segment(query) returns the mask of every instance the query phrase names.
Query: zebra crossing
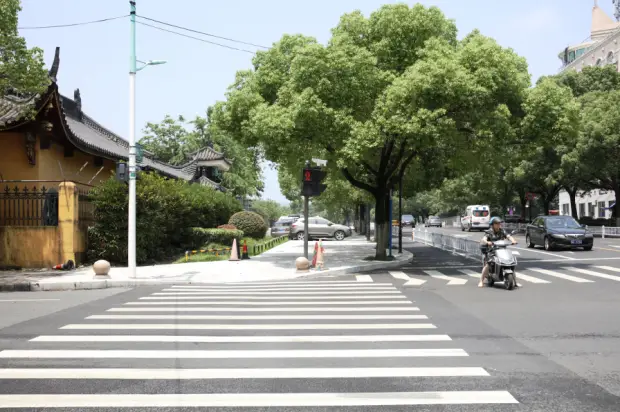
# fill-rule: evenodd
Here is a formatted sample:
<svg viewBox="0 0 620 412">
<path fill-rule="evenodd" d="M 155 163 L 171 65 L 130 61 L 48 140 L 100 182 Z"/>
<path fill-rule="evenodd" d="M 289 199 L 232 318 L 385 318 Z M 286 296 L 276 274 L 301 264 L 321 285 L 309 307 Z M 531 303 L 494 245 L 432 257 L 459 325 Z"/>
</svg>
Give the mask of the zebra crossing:
<svg viewBox="0 0 620 412">
<path fill-rule="evenodd" d="M 584 284 L 589 284 L 603 281 L 620 282 L 620 268 L 608 266 L 595 266 L 579 267 L 562 265 L 552 270 L 539 267 L 525 267 L 517 269 L 517 279 L 521 287 L 522 283 L 541 284 L 550 284 L 556 282 L 562 282 Z M 480 270 L 450 268 L 439 270 L 422 270 L 408 269 L 406 273 L 402 271 L 391 271 L 369 275 L 355 275 L 358 282 L 368 283 L 373 282 L 377 279 L 384 282 L 388 278 L 405 281 L 404 286 L 420 286 L 432 284 L 441 284 L 447 286 L 477 285 L 481 275 Z"/>
<path fill-rule="evenodd" d="M 389 406 L 444 405 L 448 412 L 450 405 L 486 405 L 496 411 L 500 405 L 516 405 L 520 402 L 456 342 L 392 283 L 378 283 L 368 276 L 359 281 L 301 281 L 173 286 L 108 307 L 38 336 L 0 352 L 0 409 L 74 409 L 94 408 L 116 410 L 120 408 L 212 408 L 220 407 L 268 408 L 323 408 L 336 411 L 348 406 L 363 411 Z"/>
</svg>

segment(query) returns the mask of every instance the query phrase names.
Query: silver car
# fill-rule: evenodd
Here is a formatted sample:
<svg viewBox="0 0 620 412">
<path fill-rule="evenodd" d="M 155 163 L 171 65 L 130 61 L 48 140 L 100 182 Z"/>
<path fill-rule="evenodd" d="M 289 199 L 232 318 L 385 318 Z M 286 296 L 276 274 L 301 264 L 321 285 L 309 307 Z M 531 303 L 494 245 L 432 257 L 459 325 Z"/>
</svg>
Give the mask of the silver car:
<svg viewBox="0 0 620 412">
<path fill-rule="evenodd" d="M 442 227 L 442 222 L 440 218 L 436 216 L 430 216 L 427 221 L 425 225 L 427 227 Z"/>
<path fill-rule="evenodd" d="M 343 225 L 333 223 L 321 217 L 309 217 L 309 238 L 332 237 L 339 241 L 343 240 L 347 237 L 352 235 L 352 231 L 351 228 Z M 305 235 L 305 222 L 302 217 L 291 225 L 289 237 L 293 239 L 303 240 Z"/>
</svg>

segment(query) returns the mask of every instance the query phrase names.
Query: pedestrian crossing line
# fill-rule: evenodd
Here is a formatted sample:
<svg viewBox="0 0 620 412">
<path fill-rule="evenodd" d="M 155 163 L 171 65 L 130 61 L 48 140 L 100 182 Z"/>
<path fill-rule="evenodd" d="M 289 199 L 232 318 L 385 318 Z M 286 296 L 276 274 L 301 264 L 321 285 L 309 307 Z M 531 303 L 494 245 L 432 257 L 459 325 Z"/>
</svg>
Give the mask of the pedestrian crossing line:
<svg viewBox="0 0 620 412">
<path fill-rule="evenodd" d="M 524 280 L 533 283 L 538 283 L 545 284 L 550 283 L 552 282 L 546 280 L 527 275 L 520 272 L 518 272 L 517 275 L 517 279 L 520 280 Z M 460 272 L 467 275 L 478 279 L 481 277 L 481 273 L 466 269 L 461 269 Z"/>
<path fill-rule="evenodd" d="M 238 369 L 176 369 L 170 368 L 162 369 L 114 368 L 68 368 L 56 369 L 50 368 L 0 369 L 0 379 L 103 379 L 126 380 L 179 380 L 202 379 L 206 380 L 221 379 L 281 379 L 354 378 L 437 377 L 487 377 L 491 375 L 483 368 L 479 367 L 414 367 L 374 368 L 275 368 L 253 369 L 244 368 Z"/>
<path fill-rule="evenodd" d="M 374 282 L 374 281 L 370 275 L 355 275 L 357 282 Z"/>
<path fill-rule="evenodd" d="M 273 350 L 78 350 L 0 350 L 0 359 L 17 359 L 21 358 L 30 359 L 162 359 L 268 359 L 284 358 L 288 359 L 295 358 L 375 358 L 398 357 L 466 357 L 470 355 L 462 349 L 343 349 Z"/>
<path fill-rule="evenodd" d="M 318 288 L 309 286 L 295 287 L 281 287 L 259 288 L 184 288 L 166 289 L 166 291 L 173 292 L 216 292 L 231 293 L 235 292 L 244 293 L 259 293 L 272 292 L 276 293 L 289 292 L 304 292 L 309 291 L 314 292 L 333 291 L 331 292 L 346 291 L 356 291 L 360 292 L 375 291 L 392 291 L 397 289 L 394 285 L 384 286 L 370 286 L 367 284 L 361 284 L 360 286 L 352 287 L 320 287 Z"/>
<path fill-rule="evenodd" d="M 179 335 L 174 336 L 168 335 L 42 335 L 29 340 L 33 342 L 134 342 L 181 343 L 310 343 L 333 342 L 414 342 L 447 341 L 453 340 L 447 335 L 419 335 L 313 335 L 303 336 L 299 335 L 289 336 L 213 336 L 201 335 L 197 336 Z"/>
<path fill-rule="evenodd" d="M 420 286 L 425 283 L 426 283 L 426 280 L 423 280 L 415 278 L 410 278 L 408 275 L 401 271 L 390 271 L 389 274 L 396 279 L 403 280 L 407 281 L 405 282 L 404 286 Z"/>
<path fill-rule="evenodd" d="M 27 408 L 31 409 L 56 408 L 122 408 L 126 407 L 141 408 L 168 408 L 191 407 L 195 408 L 222 407 L 317 407 L 378 406 L 452 405 L 459 404 L 516 404 L 520 403 L 507 391 L 438 391 L 436 392 L 375 392 L 363 393 L 359 392 L 341 393 L 254 393 L 206 394 L 154 394 L 150 395 L 136 394 L 85 394 L 37 395 L 30 394 L 22 395 L 0 395 L 0 408 Z"/>
<path fill-rule="evenodd" d="M 383 297 L 398 296 L 402 295 L 400 291 L 395 290 L 393 291 L 366 291 L 362 292 L 358 291 L 352 292 L 282 292 L 276 293 L 272 292 L 266 293 L 250 292 L 251 293 L 239 292 L 158 292 L 151 294 L 155 296 L 207 296 L 213 298 L 227 297 L 227 296 L 239 299 L 245 299 L 253 297 L 263 299 L 281 299 L 285 298 L 300 299 L 315 299 L 334 298 L 359 299 L 372 294 L 372 298 L 378 297 L 383 298 Z M 360 297 L 361 293 L 365 296 Z"/>
<path fill-rule="evenodd" d="M 158 323 L 150 324 L 133 324 L 69 324 L 59 328 L 63 330 L 168 330 L 180 330 L 184 329 L 189 330 L 290 330 L 294 329 L 299 330 L 343 330 L 364 329 L 368 330 L 387 329 L 435 329 L 436 325 L 424 323 L 371 324 L 273 324 L 162 324 Z"/>
<path fill-rule="evenodd" d="M 459 273 L 460 272 L 471 277 L 477 278 L 478 280 L 481 276 L 481 273 L 476 272 L 468 269 L 459 269 Z"/>
<path fill-rule="evenodd" d="M 125 305 L 202 305 L 225 305 L 248 306 L 266 306 L 270 305 L 287 306 L 315 305 L 319 306 L 326 305 L 400 305 L 408 303 L 406 300 L 397 300 L 383 301 L 379 300 L 357 301 L 306 301 L 302 302 L 298 301 L 261 302 L 252 302 L 244 301 L 240 302 L 228 301 L 195 301 L 181 301 L 177 300 L 172 302 L 158 301 L 151 301 L 147 302 L 143 301 L 125 303 Z"/>
<path fill-rule="evenodd" d="M 445 280 L 449 281 L 447 285 L 463 285 L 467 283 L 467 279 L 463 279 L 452 277 L 447 276 L 438 271 L 434 270 L 424 270 L 423 272 L 432 277 L 438 279 Z"/>
<path fill-rule="evenodd" d="M 266 284 L 245 283 L 243 284 L 230 284 L 226 283 L 220 284 L 179 285 L 171 285 L 170 288 L 181 288 L 202 289 L 206 288 L 217 289 L 258 289 L 281 288 L 300 288 L 304 287 L 321 288 L 341 287 L 344 288 L 369 288 L 387 286 L 391 286 L 391 284 L 386 282 L 382 283 L 376 283 L 361 285 L 356 281 L 339 282 L 337 281 L 326 281 L 320 282 L 281 282 Z"/>
<path fill-rule="evenodd" d="M 564 269 L 583 274 L 601 278 L 617 281 L 620 281 L 620 277 L 606 274 L 589 270 L 573 267 L 566 267 L 562 269 Z"/>
<path fill-rule="evenodd" d="M 603 270 L 611 271 L 613 272 L 620 273 L 620 268 L 613 267 L 607 266 L 594 266 L 597 268 Z M 620 247 L 619 245 L 618 247 Z"/>
<path fill-rule="evenodd" d="M 419 307 L 409 306 L 351 307 L 297 307 L 275 308 L 271 307 L 267 308 L 255 307 L 240 308 L 238 307 L 224 308 L 218 307 L 214 308 L 204 307 L 186 307 L 164 308 L 144 306 L 133 306 L 136 305 L 183 305 L 188 304 L 205 305 L 209 302 L 201 302 L 197 303 L 187 302 L 128 302 L 123 305 L 130 305 L 130 307 L 113 308 L 106 310 L 110 312 L 148 312 L 171 311 L 200 312 L 302 312 L 388 312 L 419 311 Z"/>
<path fill-rule="evenodd" d="M 388 299 L 407 300 L 407 297 L 400 293 L 384 296 L 381 295 L 377 296 L 350 296 L 346 295 L 342 296 L 297 296 L 293 297 L 265 296 L 186 296 L 171 295 L 161 296 L 150 296 L 138 298 L 141 300 L 206 300 L 212 299 L 225 300 L 241 300 L 246 301 L 259 300 L 271 300 L 280 301 L 283 299 L 296 299 L 296 301 L 334 299 L 348 299 L 353 301 L 367 299 Z"/>
<path fill-rule="evenodd" d="M 170 315 L 92 315 L 84 318 L 88 320 L 98 319 L 115 320 L 123 319 L 142 320 L 150 319 L 155 320 L 169 320 L 173 319 L 186 320 L 387 320 L 391 319 L 396 320 L 423 320 L 429 318 L 425 315 L 372 315 L 368 314 L 360 315 L 295 315 L 273 316 L 259 316 L 209 315 L 182 315 L 178 314 Z"/>
<path fill-rule="evenodd" d="M 216 283 L 206 283 L 194 285 L 172 285 L 172 287 L 186 287 L 190 286 L 201 287 L 210 286 L 235 287 L 256 287 L 274 285 L 336 285 L 340 284 L 353 286 L 357 285 L 357 280 L 308 280 L 304 281 L 300 280 L 284 280 L 282 281 L 272 281 L 250 282 L 238 282 Z M 383 284 L 389 284 L 388 282 Z"/>
<path fill-rule="evenodd" d="M 574 282 L 581 283 L 594 283 L 594 281 L 573 276 L 549 270 L 547 270 L 539 268 L 528 268 L 529 271 L 532 271 L 555 277 L 560 278 Z"/>
</svg>

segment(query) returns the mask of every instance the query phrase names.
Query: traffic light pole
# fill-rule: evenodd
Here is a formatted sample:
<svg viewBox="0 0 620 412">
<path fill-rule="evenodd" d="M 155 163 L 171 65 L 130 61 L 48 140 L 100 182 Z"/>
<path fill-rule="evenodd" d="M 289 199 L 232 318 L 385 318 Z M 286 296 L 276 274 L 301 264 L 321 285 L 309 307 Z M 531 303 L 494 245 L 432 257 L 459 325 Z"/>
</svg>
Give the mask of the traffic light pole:
<svg viewBox="0 0 620 412">
<path fill-rule="evenodd" d="M 304 231 L 303 246 L 304 256 L 307 260 L 309 256 L 308 253 L 308 248 L 309 226 L 309 197 L 307 193 L 303 193 L 304 195 Z M 310 162 L 306 162 L 306 168 L 310 168 Z"/>
<path fill-rule="evenodd" d="M 399 182 L 399 225 L 398 246 L 398 253 L 402 255 L 402 237 L 403 233 L 402 228 L 402 185 L 402 177 L 401 175 Z M 413 221 L 412 224 L 413 226 Z"/>
</svg>

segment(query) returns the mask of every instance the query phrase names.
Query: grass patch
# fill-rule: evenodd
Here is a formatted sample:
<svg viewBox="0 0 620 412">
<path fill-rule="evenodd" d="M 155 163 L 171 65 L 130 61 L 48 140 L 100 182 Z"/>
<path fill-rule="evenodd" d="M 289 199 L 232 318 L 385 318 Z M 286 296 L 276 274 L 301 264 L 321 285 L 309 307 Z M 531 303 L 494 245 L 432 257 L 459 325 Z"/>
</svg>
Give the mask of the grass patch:
<svg viewBox="0 0 620 412">
<path fill-rule="evenodd" d="M 192 255 L 191 251 L 186 260 L 185 254 L 177 258 L 174 263 L 205 262 L 228 260 L 231 252 L 224 249 L 231 248 L 232 245 L 225 245 L 214 243 L 210 243 L 200 248 L 206 252 L 196 251 L 198 252 Z M 286 238 L 273 238 L 269 236 L 262 239 L 243 238 L 239 245 L 239 253 L 241 258 L 242 248 L 245 242 L 248 248 L 248 253 L 250 257 L 259 255 L 264 252 L 289 240 Z M 213 250 L 219 250 L 218 255 L 217 256 Z"/>
</svg>

